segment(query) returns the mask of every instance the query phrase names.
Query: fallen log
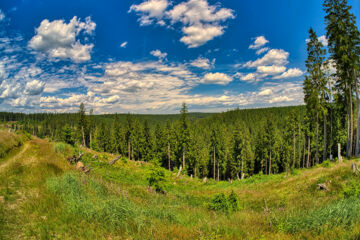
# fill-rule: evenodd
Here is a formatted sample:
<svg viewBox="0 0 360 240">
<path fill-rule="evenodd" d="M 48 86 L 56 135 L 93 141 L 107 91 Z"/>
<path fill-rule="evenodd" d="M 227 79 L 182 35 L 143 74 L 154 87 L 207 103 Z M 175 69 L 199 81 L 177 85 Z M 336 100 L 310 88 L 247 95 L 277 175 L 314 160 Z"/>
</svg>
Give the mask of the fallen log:
<svg viewBox="0 0 360 240">
<path fill-rule="evenodd" d="M 112 165 L 116 163 L 122 156 L 120 155 L 116 157 L 114 159 L 107 164 Z"/>
</svg>

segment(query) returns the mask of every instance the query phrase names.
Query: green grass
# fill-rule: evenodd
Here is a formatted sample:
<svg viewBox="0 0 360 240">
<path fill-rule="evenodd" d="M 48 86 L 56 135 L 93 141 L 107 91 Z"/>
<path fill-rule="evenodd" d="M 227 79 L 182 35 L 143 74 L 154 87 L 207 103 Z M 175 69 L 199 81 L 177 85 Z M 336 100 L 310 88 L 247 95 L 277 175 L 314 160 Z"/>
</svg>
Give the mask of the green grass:
<svg viewBox="0 0 360 240">
<path fill-rule="evenodd" d="M 340 163 L 325 163 L 314 168 L 294 171 L 286 178 L 286 174 L 272 175 L 258 175 L 231 183 L 211 180 L 205 183 L 200 179 L 192 179 L 186 176 L 176 177 L 176 173 L 165 170 L 161 177 L 166 194 L 160 194 L 153 190 L 148 190 L 149 180 L 154 172 L 154 167 L 147 163 L 143 164 L 122 159 L 111 167 L 108 163 L 114 156 L 60 143 L 51 143 L 38 139 L 23 141 L 21 146 L 15 151 L 8 152 L 0 164 L 0 239 L 315 239 L 357 239 L 360 232 L 360 200 L 359 196 L 360 178 L 351 172 L 351 160 Z M 85 153 L 82 159 L 84 165 L 94 167 L 88 176 L 79 172 L 66 162 L 66 158 L 81 151 Z M 231 194 L 231 202 L 236 202 L 236 211 L 219 211 L 208 208 L 217 196 L 224 196 L 227 200 Z M 326 183 L 330 191 L 321 191 L 317 189 L 317 183 Z M 9 137 L 12 142 L 18 136 L 14 134 Z"/>
</svg>

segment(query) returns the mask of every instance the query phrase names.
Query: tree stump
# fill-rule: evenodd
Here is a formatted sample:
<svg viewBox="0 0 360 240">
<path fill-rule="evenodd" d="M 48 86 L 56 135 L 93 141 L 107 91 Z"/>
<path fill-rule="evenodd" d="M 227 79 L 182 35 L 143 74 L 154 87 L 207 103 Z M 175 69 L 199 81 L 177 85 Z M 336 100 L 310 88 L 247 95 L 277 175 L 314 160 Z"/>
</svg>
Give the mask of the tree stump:
<svg viewBox="0 0 360 240">
<path fill-rule="evenodd" d="M 317 185 L 319 190 L 329 191 L 329 189 L 326 185 L 325 183 L 322 183 Z"/>
</svg>

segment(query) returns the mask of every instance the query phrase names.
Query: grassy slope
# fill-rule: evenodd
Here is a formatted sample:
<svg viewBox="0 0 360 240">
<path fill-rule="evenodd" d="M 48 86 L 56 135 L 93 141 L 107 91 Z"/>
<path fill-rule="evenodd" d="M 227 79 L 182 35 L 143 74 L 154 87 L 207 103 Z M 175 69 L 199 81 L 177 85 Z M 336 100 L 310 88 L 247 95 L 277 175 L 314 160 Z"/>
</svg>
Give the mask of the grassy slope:
<svg viewBox="0 0 360 240">
<path fill-rule="evenodd" d="M 286 179 L 284 175 L 259 176 L 241 181 L 217 183 L 211 180 L 205 184 L 200 180 L 183 176 L 178 179 L 172 172 L 167 172 L 169 181 L 166 196 L 147 191 L 147 178 L 151 165 L 119 160 L 113 167 L 106 164 L 113 156 L 87 150 L 83 160 L 85 164 L 94 168 L 89 175 L 79 174 L 64 159 L 74 150 L 63 144 L 55 144 L 34 138 L 17 149 L 10 151 L 6 157 L 0 160 L 0 239 L 160 239 L 339 239 L 356 239 L 360 233 L 360 204 L 358 199 L 344 199 L 341 194 L 344 187 L 353 184 L 359 185 L 360 179 L 351 173 L 351 161 L 325 168 L 321 167 L 300 171 Z M 243 209 L 239 212 L 228 214 L 208 210 L 207 205 L 214 194 L 222 192 L 229 193 L 232 189 L 238 194 Z M 330 188 L 329 192 L 316 190 L 316 184 L 325 181 Z M 16 135 L 4 132 L 0 138 L 16 138 Z M 97 161 L 93 157 L 94 153 L 98 155 Z"/>
</svg>

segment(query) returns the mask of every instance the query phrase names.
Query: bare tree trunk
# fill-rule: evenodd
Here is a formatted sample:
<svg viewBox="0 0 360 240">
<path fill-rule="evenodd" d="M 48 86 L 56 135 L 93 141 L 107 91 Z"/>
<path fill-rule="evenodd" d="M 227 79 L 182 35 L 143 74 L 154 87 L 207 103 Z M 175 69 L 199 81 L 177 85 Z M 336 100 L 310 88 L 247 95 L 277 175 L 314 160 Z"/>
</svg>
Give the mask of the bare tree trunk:
<svg viewBox="0 0 360 240">
<path fill-rule="evenodd" d="M 197 176 L 197 169 L 195 165 L 194 167 L 194 178 L 198 177 Z"/>
<path fill-rule="evenodd" d="M 293 133 L 293 166 L 295 169 L 295 165 L 296 153 L 296 139 L 295 130 Z"/>
<path fill-rule="evenodd" d="M 327 117 L 324 113 L 324 127 L 323 125 L 324 129 L 323 127 L 324 142 L 323 157 L 323 161 L 325 161 L 327 157 Z"/>
<path fill-rule="evenodd" d="M 128 141 L 128 159 L 131 160 L 131 148 L 130 141 Z"/>
<path fill-rule="evenodd" d="M 86 147 L 85 138 L 84 132 L 84 128 L 83 125 L 81 131 L 82 129 L 82 144 L 85 148 Z"/>
<path fill-rule="evenodd" d="M 349 159 L 353 153 L 352 151 L 353 139 L 353 107 L 352 96 L 352 92 L 351 83 L 349 86 L 349 90 L 350 106 L 350 137 L 349 154 Z"/>
<path fill-rule="evenodd" d="M 184 170 L 185 168 L 185 146 L 183 149 L 182 160 L 182 164 Z"/>
<path fill-rule="evenodd" d="M 302 168 L 306 167 L 305 166 L 305 162 L 306 150 L 306 138 L 304 134 L 304 138 L 303 151 L 303 157 Z"/>
<path fill-rule="evenodd" d="M 350 139 L 349 141 L 350 135 L 350 123 L 349 110 L 346 111 L 348 111 L 346 117 L 347 115 L 347 141 L 346 152 L 346 156 L 349 157 L 350 155 L 349 151 L 350 147 Z"/>
<path fill-rule="evenodd" d="M 270 176 L 271 172 L 271 162 L 272 152 L 270 149 L 270 153 L 269 164 L 269 173 L 268 173 Z"/>
<path fill-rule="evenodd" d="M 242 158 L 241 165 L 241 179 L 245 178 L 244 177 L 244 165 L 243 160 Z"/>
<path fill-rule="evenodd" d="M 319 136 L 319 125 L 318 121 L 319 117 L 318 118 L 319 114 L 317 110 L 316 117 L 316 158 L 315 156 L 316 160 L 316 163 L 319 164 L 319 153 L 318 142 L 319 138 L 318 140 Z"/>
<path fill-rule="evenodd" d="M 171 169 L 171 165 L 170 150 L 170 142 L 168 142 L 168 166 L 169 172 Z"/>
<path fill-rule="evenodd" d="M 221 180 L 220 179 L 220 170 L 219 161 L 217 161 L 217 181 Z"/>
<path fill-rule="evenodd" d="M 359 105 L 360 104 L 359 102 L 358 81 L 357 77 L 355 72 L 356 92 L 356 117 L 357 121 L 356 138 L 355 155 L 357 157 L 358 157 L 359 151 L 359 142 L 360 126 Z"/>
<path fill-rule="evenodd" d="M 308 145 L 307 160 L 307 168 L 311 167 L 310 166 L 310 138 L 308 135 Z"/>
<path fill-rule="evenodd" d="M 89 146 L 91 149 L 92 145 L 92 133 L 90 129 L 90 146 Z"/>
<path fill-rule="evenodd" d="M 215 153 L 216 149 L 215 151 L 215 146 L 213 146 L 213 177 L 215 181 L 216 177 L 216 151 Z"/>
</svg>

